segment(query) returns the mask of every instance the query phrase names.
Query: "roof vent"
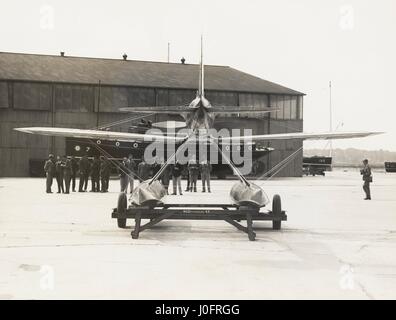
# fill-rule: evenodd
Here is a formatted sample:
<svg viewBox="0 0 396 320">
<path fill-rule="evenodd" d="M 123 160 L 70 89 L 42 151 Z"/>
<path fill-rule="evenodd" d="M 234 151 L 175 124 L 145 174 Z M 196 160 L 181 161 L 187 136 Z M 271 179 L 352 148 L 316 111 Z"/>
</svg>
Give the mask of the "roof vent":
<svg viewBox="0 0 396 320">
<path fill-rule="evenodd" d="M 127 55 L 125 52 L 123 55 L 123 59 L 126 61 L 128 56 Z"/>
<path fill-rule="evenodd" d="M 61 57 L 64 57 L 65 56 L 65 52 L 61 51 L 60 54 Z"/>
<path fill-rule="evenodd" d="M 181 59 L 181 63 L 184 64 L 185 64 L 186 59 L 183 57 Z"/>
</svg>

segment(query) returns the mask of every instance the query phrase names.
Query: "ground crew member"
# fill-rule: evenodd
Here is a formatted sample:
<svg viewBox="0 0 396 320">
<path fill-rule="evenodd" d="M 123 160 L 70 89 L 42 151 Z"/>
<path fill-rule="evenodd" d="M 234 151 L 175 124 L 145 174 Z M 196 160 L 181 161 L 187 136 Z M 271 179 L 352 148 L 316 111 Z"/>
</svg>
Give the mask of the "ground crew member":
<svg viewBox="0 0 396 320">
<path fill-rule="evenodd" d="M 69 194 L 70 192 L 70 186 L 72 175 L 72 158 L 69 156 L 68 156 L 65 162 L 64 171 L 64 176 L 65 186 L 66 192 L 64 193 Z"/>
<path fill-rule="evenodd" d="M 89 176 L 90 166 L 87 156 L 84 155 L 80 160 L 79 163 L 79 192 L 86 192 L 88 183 Z"/>
<path fill-rule="evenodd" d="M 163 171 L 161 175 L 161 182 L 165 189 L 167 195 L 168 193 L 169 195 L 169 187 L 171 171 L 171 167 L 169 164 Z"/>
<path fill-rule="evenodd" d="M 187 178 L 187 185 L 185 190 L 186 192 L 190 191 L 190 178 L 188 168 L 188 164 L 184 166 L 184 170 L 183 171 Z"/>
<path fill-rule="evenodd" d="M 108 192 L 109 185 L 110 171 L 110 164 L 108 160 L 103 156 L 100 157 L 101 163 L 100 168 L 101 188 L 101 192 Z"/>
<path fill-rule="evenodd" d="M 64 193 L 63 176 L 63 171 L 64 165 L 60 157 L 61 156 L 57 156 L 57 160 L 55 164 L 56 180 L 57 180 L 58 192 L 56 193 Z"/>
<path fill-rule="evenodd" d="M 177 195 L 177 187 L 180 195 L 182 195 L 181 178 L 183 167 L 178 161 L 177 163 L 172 166 L 171 171 L 172 175 L 173 191 L 173 195 Z"/>
<path fill-rule="evenodd" d="M 149 179 L 150 169 L 149 165 L 142 159 L 138 166 L 138 174 L 140 184 L 141 182 L 146 180 Z"/>
<path fill-rule="evenodd" d="M 199 166 L 196 161 L 195 159 L 191 159 L 188 164 L 188 168 L 190 184 L 190 189 L 189 187 L 190 192 L 197 192 L 197 183 L 199 172 Z"/>
<path fill-rule="evenodd" d="M 131 193 L 132 193 L 134 189 L 134 179 L 136 164 L 134 160 L 133 159 L 133 155 L 131 154 L 129 154 L 128 159 L 127 166 L 129 177 L 130 194 Z M 127 193 L 127 190 L 126 191 Z"/>
<path fill-rule="evenodd" d="M 128 160 L 125 156 L 122 161 L 118 168 L 120 180 L 121 192 L 123 192 L 127 193 L 129 179 L 128 172 L 128 167 L 127 169 L 128 164 Z"/>
<path fill-rule="evenodd" d="M 46 193 L 52 193 L 51 188 L 53 182 L 53 178 L 55 174 L 55 167 L 54 160 L 54 156 L 53 154 L 49 154 L 48 160 L 46 161 L 44 166 L 44 170 L 46 174 Z"/>
<path fill-rule="evenodd" d="M 100 190 L 100 166 L 101 164 L 99 159 L 97 155 L 95 155 L 94 158 L 91 168 L 91 192 L 99 192 Z"/>
<path fill-rule="evenodd" d="M 76 178 L 78 171 L 78 167 L 79 169 L 78 163 L 75 157 L 73 155 L 71 158 L 71 166 L 72 172 L 71 176 L 72 186 L 72 191 L 75 192 L 76 182 Z"/>
<path fill-rule="evenodd" d="M 161 165 L 159 159 L 157 158 L 152 166 L 152 177 L 153 177 L 158 173 L 161 168 Z"/>
<path fill-rule="evenodd" d="M 360 170 L 364 183 L 363 185 L 363 189 L 366 195 L 366 198 L 363 200 L 371 200 L 371 197 L 370 184 L 373 180 L 372 178 L 372 174 L 370 166 L 368 165 L 368 161 L 366 158 L 363 162 L 364 168 Z"/>
<path fill-rule="evenodd" d="M 207 188 L 209 193 L 211 192 L 210 185 L 210 180 L 211 164 L 207 161 L 205 160 L 201 162 L 200 168 L 202 184 L 202 192 L 206 192 L 206 187 L 207 185 Z M 205 185 L 206 183 L 206 186 Z"/>
</svg>

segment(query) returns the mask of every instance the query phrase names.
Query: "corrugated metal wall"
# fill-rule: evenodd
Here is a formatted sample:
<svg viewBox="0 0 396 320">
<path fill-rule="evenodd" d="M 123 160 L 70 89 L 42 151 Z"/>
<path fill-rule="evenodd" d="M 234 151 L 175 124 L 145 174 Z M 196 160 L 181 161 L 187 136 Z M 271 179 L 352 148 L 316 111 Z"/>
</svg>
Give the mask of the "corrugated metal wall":
<svg viewBox="0 0 396 320">
<path fill-rule="evenodd" d="M 14 82 L 0 81 L 0 176 L 29 176 L 29 159 L 39 159 L 46 158 L 50 152 L 60 155 L 65 153 L 65 139 L 30 135 L 17 132 L 11 129 L 16 127 L 45 126 L 91 128 L 110 123 L 130 116 L 118 112 L 118 108 L 129 106 L 159 106 L 188 104 L 195 96 L 195 90 L 163 89 L 123 87 L 113 87 L 109 86 L 44 83 Z M 300 101 L 284 97 L 268 96 L 264 94 L 252 94 L 208 91 L 206 95 L 213 105 L 235 105 L 282 106 L 282 114 L 272 115 L 257 114 L 248 116 L 244 115 L 235 120 L 235 115 L 218 118 L 216 122 L 216 128 L 251 128 L 254 134 L 261 134 L 298 131 L 302 131 L 302 120 L 298 120 Z M 276 149 L 266 160 L 266 168 L 271 168 L 303 145 L 301 141 L 288 142 L 284 141 L 278 141 L 267 144 Z M 300 176 L 302 172 L 302 152 L 281 171 L 277 176 Z M 170 118 L 163 115 L 156 115 L 148 118 L 154 121 L 162 121 Z M 126 131 L 130 123 L 126 123 L 111 130 Z M 284 120 L 284 112 L 295 112 L 296 117 L 291 116 Z M 182 120 L 177 116 L 172 116 L 173 120 Z"/>
</svg>

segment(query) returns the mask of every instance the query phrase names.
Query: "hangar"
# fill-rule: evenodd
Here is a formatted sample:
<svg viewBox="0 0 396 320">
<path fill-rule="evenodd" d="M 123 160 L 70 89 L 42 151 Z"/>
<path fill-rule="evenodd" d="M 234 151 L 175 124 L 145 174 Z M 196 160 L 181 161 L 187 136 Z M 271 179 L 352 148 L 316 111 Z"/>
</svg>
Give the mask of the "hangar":
<svg viewBox="0 0 396 320">
<path fill-rule="evenodd" d="M 194 98 L 198 82 L 197 76 L 199 65 L 195 64 L 155 62 L 128 60 L 125 54 L 122 59 L 107 59 L 65 56 L 62 52 L 60 56 L 12 53 L 0 53 L 0 176 L 29 176 L 29 160 L 34 159 L 44 159 L 51 152 L 57 155 L 64 155 L 66 147 L 65 138 L 27 135 L 11 130 L 16 127 L 45 126 L 82 128 L 92 128 L 123 119 L 127 116 L 117 109 L 127 106 L 133 107 L 179 105 L 186 104 Z M 216 121 L 216 128 L 251 128 L 254 134 L 264 134 L 303 131 L 303 93 L 285 87 L 226 66 L 205 65 L 206 96 L 213 105 L 240 105 L 269 106 L 279 109 L 276 113 L 262 115 L 253 113 L 248 115 L 231 114 L 220 118 Z M 302 141 L 274 141 L 266 145 L 275 149 L 261 160 L 268 170 L 300 148 Z M 277 176 L 302 176 L 302 151 L 280 172 Z M 170 116 L 154 115 L 149 119 L 154 122 L 175 119 Z M 111 130 L 126 131 L 131 124 L 125 123 Z"/>
</svg>

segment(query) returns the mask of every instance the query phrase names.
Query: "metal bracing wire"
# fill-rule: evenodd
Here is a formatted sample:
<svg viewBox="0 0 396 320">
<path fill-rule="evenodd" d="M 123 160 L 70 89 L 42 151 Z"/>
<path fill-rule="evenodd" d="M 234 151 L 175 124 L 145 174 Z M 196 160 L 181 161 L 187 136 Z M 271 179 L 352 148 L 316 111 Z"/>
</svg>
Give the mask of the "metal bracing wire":
<svg viewBox="0 0 396 320">
<path fill-rule="evenodd" d="M 213 143 L 217 148 L 217 149 L 221 154 L 223 159 L 225 159 L 228 164 L 233 170 L 240 180 L 248 186 L 250 186 L 250 184 L 248 181 L 242 174 L 232 161 L 224 153 L 216 142 L 213 142 Z"/>
<path fill-rule="evenodd" d="M 299 152 L 303 150 L 303 147 L 301 147 L 284 159 L 275 166 L 259 177 L 258 179 L 261 179 L 267 176 L 268 176 L 268 178 L 264 180 L 267 181 L 271 179 L 283 169 L 296 157 Z"/>
<path fill-rule="evenodd" d="M 139 180 L 142 180 L 140 176 L 136 173 L 134 173 L 132 174 L 128 169 L 128 172 L 124 170 L 123 169 L 119 164 L 117 161 L 111 160 L 111 155 L 104 150 L 104 149 L 100 147 L 96 144 L 94 142 L 90 141 L 90 142 L 102 155 L 106 157 L 106 160 L 113 164 L 117 169 L 123 172 L 130 178 L 134 178 L 135 175 Z"/>
<path fill-rule="evenodd" d="M 163 172 L 169 165 L 177 156 L 183 149 L 184 152 L 185 146 L 186 146 L 189 139 L 193 134 L 193 132 L 192 132 L 173 154 L 167 160 L 161 167 L 159 171 L 155 174 L 153 178 L 150 180 L 149 185 L 151 184 L 160 177 Z"/>
<path fill-rule="evenodd" d="M 131 121 L 138 120 L 142 118 L 148 117 L 156 114 L 154 113 L 149 113 L 151 114 L 147 114 L 140 116 L 137 117 L 135 116 L 124 119 L 119 120 L 105 124 L 100 126 L 92 127 L 91 130 L 107 128 L 111 127 Z"/>
</svg>

